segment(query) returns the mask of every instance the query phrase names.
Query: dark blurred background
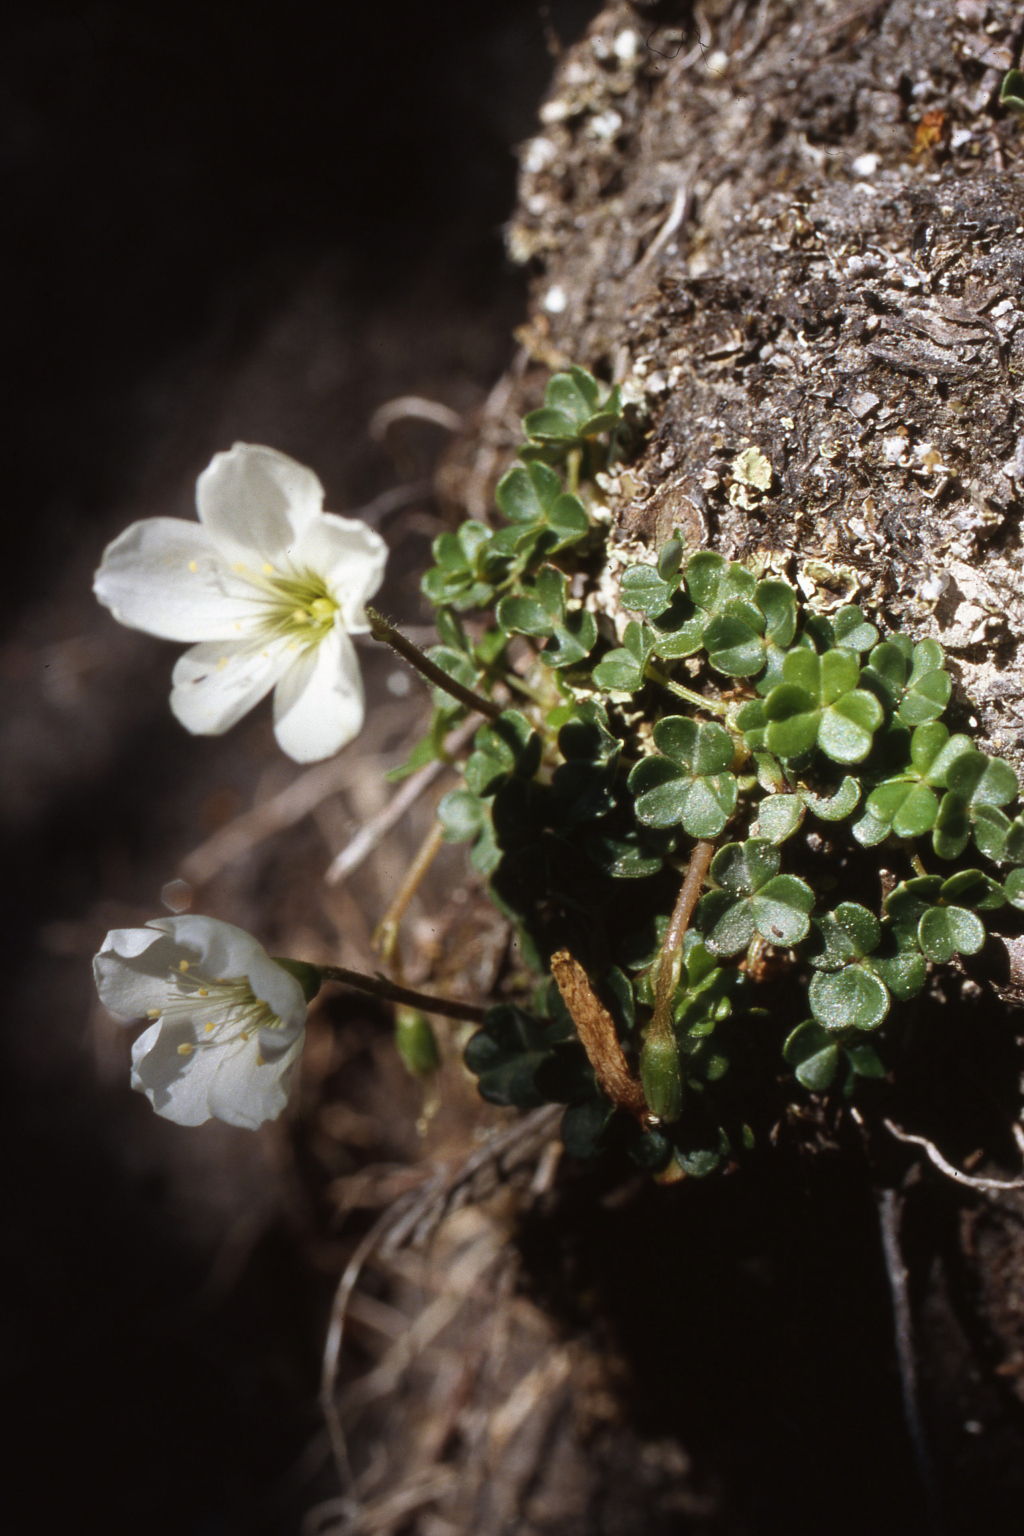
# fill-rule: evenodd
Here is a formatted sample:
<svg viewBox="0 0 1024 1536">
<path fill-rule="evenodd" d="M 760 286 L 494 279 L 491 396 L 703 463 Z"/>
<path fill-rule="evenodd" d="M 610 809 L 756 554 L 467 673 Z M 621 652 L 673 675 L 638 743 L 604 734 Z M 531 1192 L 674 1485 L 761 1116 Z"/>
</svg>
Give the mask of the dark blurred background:
<svg viewBox="0 0 1024 1536">
<path fill-rule="evenodd" d="M 124 1046 L 93 1006 L 87 962 L 106 927 L 159 914 L 159 889 L 201 835 L 258 794 L 273 753 L 266 710 L 222 741 L 191 741 L 173 724 L 165 702 L 174 648 L 121 630 L 91 602 L 88 582 L 105 542 L 136 516 L 191 512 L 194 477 L 233 438 L 267 442 L 316 467 L 336 511 L 358 507 L 401 477 L 365 428 L 375 406 L 397 394 L 418 393 L 471 413 L 507 364 L 524 304 L 524 279 L 504 259 L 500 228 L 514 201 L 514 145 L 528 134 L 553 64 L 538 0 L 314 6 L 260 3 L 40 4 L 4 7 L 0 40 L 0 162 L 3 178 L 2 333 L 8 404 L 4 412 L 6 594 L 0 636 L 0 825 L 3 835 L 5 1025 L 0 1109 L 5 1140 L 2 1366 L 7 1471 L 0 1483 L 0 1532 L 41 1536 L 83 1527 L 170 1536 L 296 1529 L 307 1493 L 293 1467 L 318 1425 L 313 1400 L 333 1254 L 317 1280 L 282 1228 L 246 1245 L 286 1177 L 258 1140 L 214 1126 L 190 1136 L 160 1121 L 126 1087 Z M 550 25 L 571 42 L 598 8 L 593 0 L 551 0 Z M 269 893 L 246 890 L 234 908 L 259 912 Z M 369 666 L 370 691 L 387 680 Z"/>
</svg>

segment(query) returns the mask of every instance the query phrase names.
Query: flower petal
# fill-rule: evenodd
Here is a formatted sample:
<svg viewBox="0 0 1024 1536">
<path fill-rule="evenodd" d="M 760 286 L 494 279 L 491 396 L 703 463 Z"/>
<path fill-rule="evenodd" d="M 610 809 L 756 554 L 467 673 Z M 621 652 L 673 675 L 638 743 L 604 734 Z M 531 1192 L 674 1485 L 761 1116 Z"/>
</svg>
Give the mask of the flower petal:
<svg viewBox="0 0 1024 1536">
<path fill-rule="evenodd" d="M 181 953 L 172 936 L 147 928 L 115 930 L 108 933 L 93 963 L 95 981 L 100 1000 L 111 1012 L 129 1020 L 141 1017 L 153 1008 L 162 1008 L 168 995 L 168 975 Z"/>
<path fill-rule="evenodd" d="M 98 599 L 121 624 L 167 639 L 190 641 L 234 636 L 261 614 L 260 594 L 229 568 L 202 525 L 180 519 L 159 517 L 135 522 L 106 547 L 92 587 Z"/>
<path fill-rule="evenodd" d="M 195 1030 L 190 1021 L 176 1018 L 172 1021 L 159 1021 L 143 1032 L 133 1044 L 131 1087 L 145 1093 L 157 1113 L 181 1125 L 196 1126 L 211 1118 L 207 1095 L 213 1078 L 221 1063 L 221 1053 L 213 1049 L 197 1048 Z M 238 1042 L 226 1047 L 226 1051 L 244 1050 L 245 1042 Z M 178 1046 L 193 1047 L 187 1056 L 180 1053 Z"/>
<path fill-rule="evenodd" d="M 234 980 L 248 977 L 255 997 L 267 1002 L 282 1023 L 293 1028 L 301 1026 L 305 1021 L 307 1006 L 301 985 L 296 978 L 273 961 L 255 938 L 244 930 L 227 922 L 197 914 L 184 914 L 179 916 L 153 920 L 147 927 L 169 935 L 174 941 L 176 957 L 182 955 L 206 978 Z M 126 930 L 137 933 L 147 930 Z"/>
<path fill-rule="evenodd" d="M 273 1059 L 265 1058 L 256 1039 L 248 1042 L 243 1050 L 224 1052 L 209 1088 L 207 1099 L 210 1111 L 216 1118 L 236 1127 L 255 1129 L 266 1120 L 277 1118 L 285 1107 L 292 1075 L 303 1045 L 304 1032 L 300 1032 L 285 1052 Z"/>
<path fill-rule="evenodd" d="M 278 565 L 289 556 L 302 530 L 321 515 L 325 490 L 313 471 L 271 448 L 236 442 L 230 451 L 216 454 L 197 480 L 197 515 L 217 546 L 232 559 Z"/>
<path fill-rule="evenodd" d="M 342 624 L 347 631 L 365 631 L 368 627 L 363 609 L 365 602 L 376 593 L 381 583 L 389 550 L 382 537 L 362 521 L 325 513 L 305 528 L 291 558 L 296 568 L 309 570 L 322 577 L 329 591 L 339 605 Z"/>
<path fill-rule="evenodd" d="M 193 647 L 178 659 L 172 675 L 171 708 L 178 720 L 193 734 L 218 735 L 229 729 L 266 695 L 293 661 L 295 654 L 285 639 L 261 637 L 242 641 L 208 642 Z"/>
<path fill-rule="evenodd" d="M 365 714 L 363 685 L 354 645 L 339 623 L 317 646 L 306 651 L 291 666 L 278 683 L 274 699 L 274 728 L 278 744 L 294 761 L 311 762 L 331 756 L 355 737 L 362 727 Z"/>
</svg>

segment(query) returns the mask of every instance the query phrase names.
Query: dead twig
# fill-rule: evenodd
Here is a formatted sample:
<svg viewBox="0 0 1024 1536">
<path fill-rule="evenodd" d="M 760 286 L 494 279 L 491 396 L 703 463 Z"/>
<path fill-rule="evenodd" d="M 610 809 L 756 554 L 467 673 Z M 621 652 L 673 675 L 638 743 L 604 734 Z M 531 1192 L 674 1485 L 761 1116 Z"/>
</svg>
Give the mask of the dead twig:
<svg viewBox="0 0 1024 1536">
<path fill-rule="evenodd" d="M 626 1109 L 646 1126 L 648 1110 L 641 1082 L 631 1073 L 616 1032 L 614 1021 L 591 987 L 586 971 L 567 950 L 561 950 L 552 956 L 551 969 L 602 1091 L 613 1103 Z"/>
<path fill-rule="evenodd" d="M 439 759 L 425 765 L 407 780 L 384 809 L 367 823 L 345 848 L 333 859 L 323 878 L 328 885 L 339 885 L 366 859 L 448 764 Z M 445 755 L 451 757 L 467 744 L 481 723 L 480 715 L 473 714 L 448 735 L 445 742 Z"/>
<path fill-rule="evenodd" d="M 904 1131 L 886 1118 L 883 1122 L 886 1129 L 897 1139 L 905 1143 L 920 1146 L 934 1165 L 946 1176 L 959 1185 L 982 1191 L 997 1191 L 1024 1188 L 1024 1178 L 1009 1180 L 1000 1180 L 968 1175 L 949 1162 L 932 1142 L 924 1137 Z"/>
</svg>

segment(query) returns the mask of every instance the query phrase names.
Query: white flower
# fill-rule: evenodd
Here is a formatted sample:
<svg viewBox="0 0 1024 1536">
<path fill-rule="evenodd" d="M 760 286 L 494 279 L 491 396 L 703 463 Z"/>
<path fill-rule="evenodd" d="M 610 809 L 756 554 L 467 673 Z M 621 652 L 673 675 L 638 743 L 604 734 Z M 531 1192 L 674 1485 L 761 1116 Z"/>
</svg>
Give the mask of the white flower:
<svg viewBox="0 0 1024 1536">
<path fill-rule="evenodd" d="M 349 635 L 367 630 L 364 605 L 380 586 L 387 554 L 383 539 L 363 522 L 323 512 L 324 489 L 314 472 L 268 447 L 236 443 L 230 452 L 218 453 L 197 480 L 198 524 L 166 516 L 135 522 L 107 547 L 94 582 L 94 593 L 121 623 L 167 639 L 199 642 L 180 658 L 173 671 L 171 707 L 180 722 L 196 735 L 224 733 L 273 688 L 275 733 L 281 748 L 296 761 L 309 762 L 333 755 L 360 731 L 364 717 L 364 697 L 358 661 Z"/>
<path fill-rule="evenodd" d="M 181 1125 L 198 1125 L 213 1117 L 235 1126 L 253 1129 L 284 1110 L 290 1076 L 302 1047 L 307 1006 L 300 981 L 269 957 L 253 937 L 231 924 L 193 914 L 152 921 L 142 928 L 111 931 L 93 963 L 99 998 L 110 1011 L 127 1019 L 146 1017 L 153 1021 L 133 1044 L 132 1086 L 146 1094 L 157 1113 Z"/>
</svg>

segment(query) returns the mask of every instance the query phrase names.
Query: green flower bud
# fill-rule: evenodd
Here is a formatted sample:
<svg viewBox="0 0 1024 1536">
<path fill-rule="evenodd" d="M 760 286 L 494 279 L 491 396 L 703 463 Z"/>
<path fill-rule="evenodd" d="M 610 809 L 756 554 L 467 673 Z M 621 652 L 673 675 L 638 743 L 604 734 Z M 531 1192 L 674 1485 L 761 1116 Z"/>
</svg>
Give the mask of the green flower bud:
<svg viewBox="0 0 1024 1536">
<path fill-rule="evenodd" d="M 642 1050 L 640 1064 L 641 1081 L 650 1113 L 660 1122 L 671 1123 L 677 1120 L 681 1113 L 683 1090 L 678 1049 L 673 1034 L 667 1033 L 649 1036 Z"/>
<path fill-rule="evenodd" d="M 417 1010 L 401 1006 L 396 1009 L 395 1036 L 396 1045 L 405 1066 L 412 1076 L 423 1078 L 429 1076 L 437 1070 L 441 1064 L 440 1053 L 433 1028 L 425 1015 Z"/>
</svg>

